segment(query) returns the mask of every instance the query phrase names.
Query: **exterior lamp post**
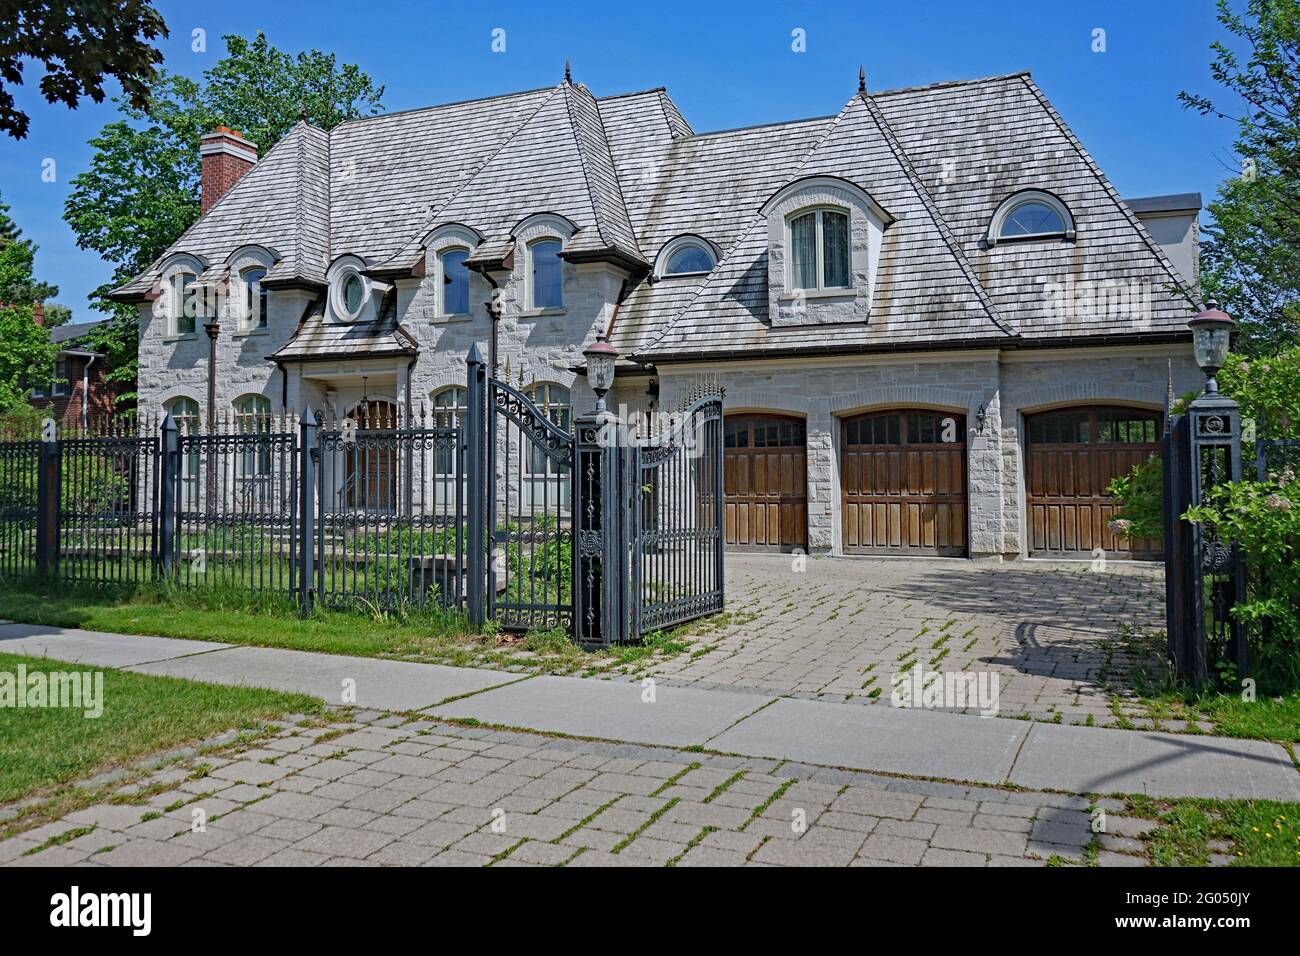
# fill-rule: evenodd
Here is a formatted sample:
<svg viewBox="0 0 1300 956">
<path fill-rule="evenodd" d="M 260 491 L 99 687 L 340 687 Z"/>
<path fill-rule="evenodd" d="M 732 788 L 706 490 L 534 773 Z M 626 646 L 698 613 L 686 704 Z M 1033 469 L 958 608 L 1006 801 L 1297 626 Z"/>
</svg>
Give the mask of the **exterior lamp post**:
<svg viewBox="0 0 1300 956">
<path fill-rule="evenodd" d="M 1208 529 L 1182 518 L 1188 509 L 1202 505 L 1217 486 L 1242 478 L 1240 409 L 1235 401 L 1219 393 L 1215 376 L 1226 363 L 1234 321 L 1211 300 L 1205 309 L 1189 321 L 1195 360 L 1206 376 L 1205 390 L 1190 403 L 1185 414 L 1177 418 L 1166 438 L 1164 506 L 1168 651 L 1179 675 L 1198 685 L 1207 681 L 1213 661 L 1234 663 L 1239 674 L 1247 672 L 1246 630 L 1231 608 L 1245 600 L 1244 570 L 1237 547 Z"/>
<path fill-rule="evenodd" d="M 596 414 L 600 416 L 606 413 L 605 396 L 612 386 L 615 376 L 615 364 L 619 353 L 608 343 L 603 333 L 597 336 L 596 342 L 584 350 L 583 354 L 587 361 L 586 370 L 587 382 L 597 397 Z"/>
<path fill-rule="evenodd" d="M 1194 359 L 1207 376 L 1204 394 L 1208 396 L 1218 394 L 1216 375 L 1225 363 L 1229 349 L 1231 332 L 1235 324 L 1231 317 L 1219 309 L 1217 302 L 1212 300 L 1207 303 L 1207 309 L 1196 315 L 1188 324 L 1193 334 Z"/>
</svg>

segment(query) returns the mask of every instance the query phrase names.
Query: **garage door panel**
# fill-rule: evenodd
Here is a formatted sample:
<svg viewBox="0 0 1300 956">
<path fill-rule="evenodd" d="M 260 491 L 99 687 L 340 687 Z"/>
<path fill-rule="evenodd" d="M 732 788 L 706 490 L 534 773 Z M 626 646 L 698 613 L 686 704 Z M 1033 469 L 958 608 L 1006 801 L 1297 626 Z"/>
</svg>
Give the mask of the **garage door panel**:
<svg viewBox="0 0 1300 956">
<path fill-rule="evenodd" d="M 1152 411 L 1101 406 L 1053 411 L 1027 417 L 1025 481 L 1027 500 L 1027 517 L 1030 555 L 1080 557 L 1090 556 L 1095 548 L 1142 557 L 1159 557 L 1159 542 L 1118 540 L 1106 527 L 1116 511 L 1108 492 L 1109 482 L 1160 451 L 1154 439 L 1160 432 L 1160 414 Z M 1153 441 L 1118 441 L 1133 436 L 1150 437 Z"/>
<path fill-rule="evenodd" d="M 917 410 L 889 410 L 846 419 L 841 426 L 841 501 L 843 545 L 848 552 L 881 554 L 896 553 L 963 554 L 966 549 L 966 466 L 964 418 Z M 956 442 L 942 443 L 944 419 L 956 418 Z"/>
<path fill-rule="evenodd" d="M 725 419 L 725 443 L 724 496 L 727 510 L 726 543 L 728 547 L 757 550 L 790 550 L 807 548 L 806 465 L 805 432 L 803 420 L 773 415 L 727 415 Z"/>
</svg>

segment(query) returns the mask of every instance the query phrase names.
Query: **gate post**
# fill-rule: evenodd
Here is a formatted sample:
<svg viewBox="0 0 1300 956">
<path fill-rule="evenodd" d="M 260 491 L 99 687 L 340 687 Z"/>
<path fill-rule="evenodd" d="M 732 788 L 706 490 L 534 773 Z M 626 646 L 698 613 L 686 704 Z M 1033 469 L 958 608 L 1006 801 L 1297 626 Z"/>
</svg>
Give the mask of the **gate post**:
<svg viewBox="0 0 1300 956">
<path fill-rule="evenodd" d="M 48 579 L 57 574 L 59 554 L 59 518 L 61 482 L 61 451 L 56 422 L 50 418 L 42 422 L 38 461 L 37 486 L 37 521 L 36 554 L 38 574 L 43 579 Z"/>
<path fill-rule="evenodd" d="M 491 476 L 485 475 L 486 430 L 485 405 L 486 369 L 476 342 L 467 354 L 467 404 L 465 428 L 467 497 L 467 562 L 468 566 L 467 605 L 470 626 L 479 627 L 484 623 L 485 614 L 486 558 L 486 508 L 485 485 Z"/>
<path fill-rule="evenodd" d="M 613 416 L 600 411 L 575 419 L 574 505 L 573 510 L 575 555 L 572 564 L 575 625 L 575 640 L 587 649 L 608 647 L 626 639 L 626 617 L 622 591 L 627 574 L 624 552 L 622 493 L 624 451 L 613 437 L 617 431 Z"/>
<path fill-rule="evenodd" d="M 176 484 L 179 467 L 178 430 L 174 417 L 169 410 L 162 421 L 157 471 L 158 475 L 157 508 L 158 545 L 156 556 L 156 573 L 161 577 L 170 577 L 174 569 L 174 554 L 176 507 Z"/>
<path fill-rule="evenodd" d="M 298 596 L 300 612 L 305 615 L 311 612 L 314 597 L 317 469 L 320 453 L 317 440 L 318 432 L 318 423 L 315 412 L 307 405 L 299 425 L 300 484 L 299 495 L 300 521 L 300 539 L 298 543 Z"/>
</svg>

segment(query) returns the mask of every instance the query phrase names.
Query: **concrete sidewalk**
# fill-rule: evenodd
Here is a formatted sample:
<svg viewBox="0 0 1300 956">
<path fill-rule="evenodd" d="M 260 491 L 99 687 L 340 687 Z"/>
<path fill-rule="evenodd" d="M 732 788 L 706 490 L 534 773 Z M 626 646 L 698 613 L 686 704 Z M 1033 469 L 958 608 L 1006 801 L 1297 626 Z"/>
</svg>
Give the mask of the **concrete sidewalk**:
<svg viewBox="0 0 1300 956">
<path fill-rule="evenodd" d="M 0 626 L 0 651 L 225 684 L 258 686 L 309 693 L 335 704 L 346 703 L 383 710 L 420 711 L 434 717 L 470 718 L 500 726 L 647 745 L 704 748 L 726 753 L 904 775 L 1082 793 L 1140 793 L 1161 797 L 1261 798 L 1300 802 L 1300 777 L 1288 752 L 1274 743 L 1223 738 L 1055 725 L 1007 719 L 784 698 L 762 693 L 657 685 L 650 694 L 640 683 L 551 676 L 526 677 L 499 671 L 378 660 L 294 651 L 10 624 Z M 344 690 L 355 686 L 355 700 L 344 700 Z"/>
</svg>

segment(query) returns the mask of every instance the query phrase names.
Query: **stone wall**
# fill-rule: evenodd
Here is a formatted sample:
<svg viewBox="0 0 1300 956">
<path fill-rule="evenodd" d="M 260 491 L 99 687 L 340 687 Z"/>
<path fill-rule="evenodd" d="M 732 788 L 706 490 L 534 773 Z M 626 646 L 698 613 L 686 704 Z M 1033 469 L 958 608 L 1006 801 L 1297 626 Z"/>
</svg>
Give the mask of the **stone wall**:
<svg viewBox="0 0 1300 956">
<path fill-rule="evenodd" d="M 841 553 L 839 433 L 841 419 L 871 409 L 918 407 L 958 413 L 966 416 L 969 554 L 977 558 L 1020 557 L 1024 550 L 1023 413 L 1066 404 L 1130 404 L 1161 409 L 1165 399 L 1171 357 L 1175 395 L 1197 388 L 1202 379 L 1191 358 L 1189 345 L 1158 348 L 1091 349 L 1072 357 L 1068 351 L 1005 353 L 986 351 L 963 354 L 865 357 L 815 363 L 809 360 L 721 365 L 706 372 L 686 365 L 661 369 L 661 408 L 674 408 L 692 384 L 715 381 L 726 389 L 725 405 L 728 412 L 765 411 L 797 415 L 806 419 L 809 546 L 814 553 Z M 976 422 L 982 406 L 986 424 L 981 435 Z"/>
</svg>

